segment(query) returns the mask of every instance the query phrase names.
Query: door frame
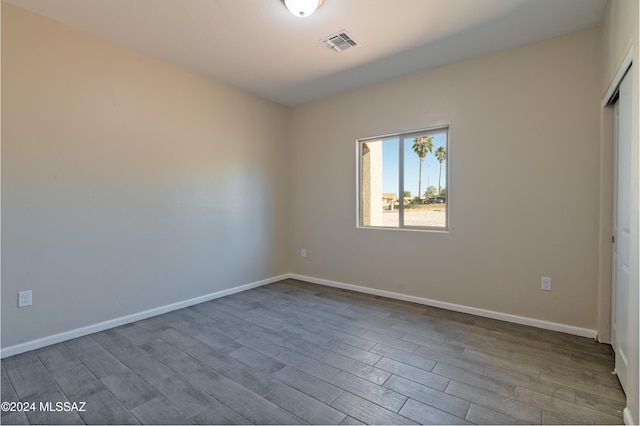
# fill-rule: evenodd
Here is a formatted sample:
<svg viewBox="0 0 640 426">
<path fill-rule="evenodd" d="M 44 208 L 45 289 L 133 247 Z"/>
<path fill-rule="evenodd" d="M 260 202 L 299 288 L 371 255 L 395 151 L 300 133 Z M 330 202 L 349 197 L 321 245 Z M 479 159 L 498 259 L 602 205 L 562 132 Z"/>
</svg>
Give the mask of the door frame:
<svg viewBox="0 0 640 426">
<path fill-rule="evenodd" d="M 611 343 L 611 331 L 612 325 L 611 316 L 614 312 L 612 308 L 613 261 L 612 240 L 613 230 L 614 176 L 614 114 L 613 102 L 618 88 L 627 71 L 633 65 L 632 73 L 633 77 L 632 90 L 634 94 L 638 91 L 637 82 L 637 68 L 640 64 L 633 62 L 634 48 L 633 44 L 629 43 L 627 51 L 607 89 L 601 101 L 601 109 L 600 120 L 601 124 L 600 135 L 600 194 L 599 249 L 598 301 L 597 312 L 597 341 L 604 343 Z M 623 413 L 625 424 L 635 424 L 628 400 Z M 632 231 L 631 256 L 634 252 L 634 237 L 637 238 L 637 230 Z M 637 388 L 634 384 L 630 389 L 633 399 L 637 394 Z M 637 300 L 634 306 L 629 306 L 637 311 Z M 632 152 L 634 142 L 632 139 Z M 636 368 L 634 374 L 638 373 Z M 632 191 L 636 190 L 632 186 Z"/>
<path fill-rule="evenodd" d="M 618 69 L 602 99 L 601 105 L 600 182 L 599 186 L 600 196 L 599 250 L 599 258 L 597 322 L 597 341 L 603 343 L 611 343 L 612 287 L 613 272 L 612 263 L 613 208 L 614 176 L 613 164 L 615 160 L 614 153 L 614 113 L 613 102 L 619 86 L 623 78 L 633 61 L 633 49 L 630 45 Z"/>
<path fill-rule="evenodd" d="M 621 248 L 626 252 L 625 257 L 629 262 L 631 246 L 631 234 L 623 236 L 620 232 L 625 223 L 620 223 L 621 214 L 631 216 L 630 205 L 626 207 L 620 197 L 621 189 L 624 194 L 626 188 L 629 203 L 631 199 L 631 157 L 632 134 L 631 130 L 632 122 L 632 106 L 631 102 L 632 90 L 632 67 L 625 72 L 613 102 L 614 110 L 614 160 L 613 164 L 614 178 L 612 216 L 612 243 L 612 288 L 611 337 L 612 347 L 615 352 L 615 371 L 624 390 L 628 391 L 629 379 L 628 349 L 629 315 L 623 315 L 629 309 L 629 304 L 624 304 L 630 295 L 623 296 L 621 307 L 617 306 L 620 297 L 617 293 L 625 288 L 619 285 L 625 281 L 618 277 Z M 620 175 L 621 165 L 628 175 L 629 179 L 622 182 L 625 186 L 621 186 Z M 620 157 L 621 147 L 629 151 L 626 156 Z M 632 284 L 627 275 L 627 292 Z M 624 122 L 620 121 L 621 116 L 628 119 Z M 626 84 L 627 91 L 623 92 L 623 84 Z M 624 104 L 628 108 L 623 108 L 623 96 L 625 100 Z M 620 246 L 624 241 L 628 241 L 624 246 Z M 620 144 L 622 135 L 624 145 Z M 624 338 L 618 342 L 620 335 Z M 631 226 L 627 223 L 630 231 Z M 625 161 L 630 162 L 625 165 Z M 629 216 L 626 220 L 630 220 Z"/>
</svg>

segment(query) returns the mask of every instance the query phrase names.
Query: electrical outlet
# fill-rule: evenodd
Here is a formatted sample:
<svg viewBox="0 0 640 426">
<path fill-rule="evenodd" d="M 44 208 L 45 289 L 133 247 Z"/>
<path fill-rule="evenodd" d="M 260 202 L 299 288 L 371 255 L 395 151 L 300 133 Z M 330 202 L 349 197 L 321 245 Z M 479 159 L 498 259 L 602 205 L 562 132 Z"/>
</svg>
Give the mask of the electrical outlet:
<svg viewBox="0 0 640 426">
<path fill-rule="evenodd" d="M 32 292 L 33 291 L 30 290 L 26 291 L 22 291 L 18 292 L 18 307 L 20 308 L 30 306 L 32 305 Z"/>
<path fill-rule="evenodd" d="M 547 291 L 551 291 L 551 278 L 549 277 L 541 277 L 541 289 Z"/>
<path fill-rule="evenodd" d="M 306 257 L 306 250 L 307 249 L 303 248 L 301 250 L 301 257 Z"/>
</svg>

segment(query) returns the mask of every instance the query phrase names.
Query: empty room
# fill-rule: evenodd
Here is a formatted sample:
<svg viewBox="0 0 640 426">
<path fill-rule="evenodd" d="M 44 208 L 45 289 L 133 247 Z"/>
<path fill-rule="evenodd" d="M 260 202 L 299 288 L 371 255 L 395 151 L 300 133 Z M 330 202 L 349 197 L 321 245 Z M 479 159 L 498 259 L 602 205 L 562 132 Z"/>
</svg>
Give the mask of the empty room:
<svg viewBox="0 0 640 426">
<path fill-rule="evenodd" d="M 640 203 L 640 14 L 638 0 L 2 0 L 1 19 L 1 424 L 639 424 L 638 311 Z"/>
</svg>

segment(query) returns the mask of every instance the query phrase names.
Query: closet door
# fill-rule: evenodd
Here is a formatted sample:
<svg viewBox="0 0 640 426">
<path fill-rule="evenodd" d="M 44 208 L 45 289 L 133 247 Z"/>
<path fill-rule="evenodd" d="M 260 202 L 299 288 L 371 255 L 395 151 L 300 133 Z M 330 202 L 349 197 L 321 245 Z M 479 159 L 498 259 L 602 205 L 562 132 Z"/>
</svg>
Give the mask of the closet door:
<svg viewBox="0 0 640 426">
<path fill-rule="evenodd" d="M 622 385 L 626 392 L 628 376 L 629 317 L 630 253 L 631 234 L 630 230 L 631 220 L 630 192 L 631 178 L 631 140 L 632 122 L 631 73 L 627 72 L 620 84 L 618 101 L 615 105 L 615 141 L 616 147 L 614 221 L 613 227 L 614 235 L 613 256 L 612 317 L 612 342 L 615 353 L 615 370 Z"/>
</svg>

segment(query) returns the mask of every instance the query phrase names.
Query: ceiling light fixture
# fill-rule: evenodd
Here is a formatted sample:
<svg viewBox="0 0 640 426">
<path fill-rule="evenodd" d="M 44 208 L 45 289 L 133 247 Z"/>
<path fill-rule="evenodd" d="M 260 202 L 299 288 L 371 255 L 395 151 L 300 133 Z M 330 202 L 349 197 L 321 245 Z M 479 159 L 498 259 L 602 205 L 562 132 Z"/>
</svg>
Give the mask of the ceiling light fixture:
<svg viewBox="0 0 640 426">
<path fill-rule="evenodd" d="M 296 16 L 301 17 L 306 17 L 312 14 L 323 2 L 323 0 L 282 0 L 282 1 L 289 11 Z"/>
</svg>

